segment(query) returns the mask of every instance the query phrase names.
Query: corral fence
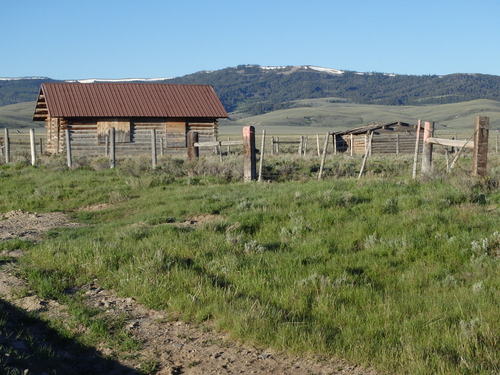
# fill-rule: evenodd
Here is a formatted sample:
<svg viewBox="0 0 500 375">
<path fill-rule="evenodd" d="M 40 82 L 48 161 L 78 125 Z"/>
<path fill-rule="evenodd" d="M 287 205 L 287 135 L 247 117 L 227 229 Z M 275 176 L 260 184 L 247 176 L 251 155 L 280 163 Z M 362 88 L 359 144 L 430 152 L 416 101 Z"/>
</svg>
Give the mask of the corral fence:
<svg viewBox="0 0 500 375">
<path fill-rule="evenodd" d="M 416 178 L 417 158 L 422 152 L 422 174 L 428 174 L 432 169 L 432 150 L 430 163 L 428 154 L 429 146 L 437 145 L 444 146 L 443 150 L 446 158 L 446 169 L 448 173 L 454 166 L 459 156 L 467 152 L 472 152 L 474 160 L 473 174 L 482 175 L 486 161 L 481 155 L 487 155 L 488 150 L 498 154 L 499 148 L 499 131 L 488 133 L 489 119 L 477 117 L 475 121 L 474 135 L 467 140 L 459 140 L 457 133 L 449 133 L 440 132 L 440 138 L 434 137 L 434 122 L 424 122 L 424 130 L 420 132 L 420 119 L 416 134 L 378 134 L 375 138 L 373 132 L 368 132 L 363 136 L 354 137 L 348 135 L 341 138 L 333 131 L 325 134 L 288 136 L 284 135 L 266 135 L 265 129 L 260 136 L 256 134 L 254 126 L 244 127 L 242 135 L 238 137 L 221 137 L 216 141 L 208 141 L 200 142 L 201 137 L 198 131 L 190 131 L 187 136 L 187 147 L 179 148 L 177 154 L 187 152 L 188 159 L 192 160 L 200 157 L 200 151 L 217 154 L 221 164 L 227 155 L 243 155 L 244 180 L 264 180 L 263 167 L 267 158 L 284 154 L 295 154 L 299 158 L 319 158 L 318 180 L 322 178 L 327 156 L 339 154 L 350 156 L 362 155 L 358 178 L 362 175 L 366 167 L 368 158 L 374 153 L 399 155 L 414 153 L 414 160 L 412 174 Z M 36 134 L 34 129 L 26 131 L 4 129 L 0 136 L 0 155 L 5 164 L 19 159 L 30 160 L 32 165 L 36 165 L 38 158 L 45 154 L 44 140 L 41 133 Z M 149 147 L 144 147 L 142 155 L 151 154 L 151 167 L 156 169 L 159 157 L 164 157 L 170 149 L 156 129 L 151 129 Z M 117 161 L 117 153 L 120 149 L 114 128 L 110 128 L 107 132 L 102 150 L 102 157 L 108 159 L 110 168 L 115 168 Z M 66 130 L 65 139 L 65 155 L 68 168 L 72 167 L 75 152 L 70 130 Z M 476 152 L 475 145 L 482 144 L 480 153 Z M 475 138 L 478 133 L 483 134 L 481 142 Z M 477 128 L 481 122 L 486 132 Z M 81 149 L 77 148 L 77 155 L 82 155 Z M 120 154 L 119 156 L 132 156 Z"/>
</svg>

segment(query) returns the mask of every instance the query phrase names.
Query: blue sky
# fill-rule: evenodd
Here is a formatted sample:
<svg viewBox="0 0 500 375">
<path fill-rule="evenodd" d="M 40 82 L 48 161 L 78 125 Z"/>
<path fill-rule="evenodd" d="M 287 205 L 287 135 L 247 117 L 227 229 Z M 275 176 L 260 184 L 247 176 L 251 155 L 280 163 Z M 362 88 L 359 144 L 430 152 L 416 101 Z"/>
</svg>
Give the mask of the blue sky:
<svg viewBox="0 0 500 375">
<path fill-rule="evenodd" d="M 81 78 L 172 77 L 203 70 L 212 70 L 240 64 L 283 65 L 316 65 L 350 70 L 413 74 L 444 74 L 456 72 L 500 74 L 500 0 L 369 1 L 275 0 L 192 1 L 188 0 L 162 1 L 135 0 L 62 1 L 0 0 L 0 76 L 26 76 L 39 75 L 62 79 Z"/>
</svg>

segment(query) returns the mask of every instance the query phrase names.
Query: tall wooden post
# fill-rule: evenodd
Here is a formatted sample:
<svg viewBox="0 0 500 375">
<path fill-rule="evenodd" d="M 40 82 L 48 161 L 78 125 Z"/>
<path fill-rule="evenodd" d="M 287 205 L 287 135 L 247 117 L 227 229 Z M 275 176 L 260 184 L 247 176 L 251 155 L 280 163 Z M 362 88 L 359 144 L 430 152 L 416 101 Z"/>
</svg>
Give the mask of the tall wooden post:
<svg viewBox="0 0 500 375">
<path fill-rule="evenodd" d="M 280 150 L 279 147 L 280 143 L 279 142 L 279 137 L 276 137 L 276 143 L 277 141 L 276 146 L 276 154 L 279 154 Z"/>
<path fill-rule="evenodd" d="M 190 131 L 188 134 L 187 144 L 188 160 L 192 160 L 199 157 L 199 148 L 195 147 L 195 143 L 198 143 L 199 138 L 199 134 L 198 132 Z"/>
<path fill-rule="evenodd" d="M 69 129 L 65 129 L 65 136 L 66 148 L 66 152 L 67 164 L 68 168 L 72 168 L 72 153 L 71 142 L 70 131 Z"/>
<path fill-rule="evenodd" d="M 156 169 L 157 163 L 157 156 L 156 137 L 156 129 L 151 129 L 151 155 L 152 169 Z"/>
<path fill-rule="evenodd" d="M 316 138 L 317 152 L 318 157 L 321 156 L 320 146 L 319 135 L 320 134 L 316 134 Z"/>
<path fill-rule="evenodd" d="M 414 156 L 412 172 L 412 178 L 415 179 L 416 177 L 417 167 L 418 157 L 420 142 L 420 136 L 421 120 L 418 120 L 417 124 L 416 135 L 416 140 L 415 145 Z"/>
<path fill-rule="evenodd" d="M 261 147 L 260 151 L 259 170 L 258 181 L 261 182 L 262 180 L 262 175 L 263 165 L 265 144 L 266 131 L 267 130 L 263 129 L 262 134 Z"/>
<path fill-rule="evenodd" d="M 243 139 L 244 161 L 244 182 L 252 181 L 256 179 L 256 163 L 255 140 L 255 130 L 254 126 L 244 126 L 243 129 Z"/>
<path fill-rule="evenodd" d="M 299 145 L 298 152 L 299 156 L 302 156 L 303 154 L 303 148 L 304 140 L 304 136 L 300 136 L 299 141 Z"/>
<path fill-rule="evenodd" d="M 396 137 L 396 155 L 399 155 L 400 151 L 400 145 L 399 138 L 399 134 L 397 134 Z"/>
<path fill-rule="evenodd" d="M 110 142 L 109 141 L 109 134 L 105 136 L 105 156 L 108 157 L 109 155 Z"/>
<path fill-rule="evenodd" d="M 333 150 L 335 156 L 337 153 L 337 136 L 334 132 L 333 137 Z"/>
<path fill-rule="evenodd" d="M 43 139 L 41 138 L 39 138 L 39 153 L 41 157 L 43 154 Z"/>
<path fill-rule="evenodd" d="M 10 163 L 10 143 L 9 132 L 8 128 L 5 128 L 4 137 L 4 150 L 5 162 L 6 164 Z"/>
<path fill-rule="evenodd" d="M 428 138 L 432 137 L 434 132 L 434 122 L 426 121 L 424 124 L 423 142 L 422 157 L 422 163 L 421 170 L 422 174 L 426 175 L 430 175 L 432 172 L 432 157 L 433 147 L 432 143 L 427 142 Z"/>
<path fill-rule="evenodd" d="M 163 157 L 164 155 L 164 140 L 162 136 L 161 135 L 159 139 L 160 143 L 160 157 Z"/>
<path fill-rule="evenodd" d="M 116 157 L 115 138 L 115 128 L 111 128 L 110 130 L 109 128 L 109 133 L 110 147 L 109 151 L 110 161 L 110 168 L 115 168 L 116 164 Z"/>
<path fill-rule="evenodd" d="M 36 147 L 35 140 L 35 133 L 34 129 L 30 129 L 29 131 L 30 139 L 30 143 L 31 161 L 31 165 L 34 166 L 36 165 L 36 152 L 35 145 Z"/>
<path fill-rule="evenodd" d="M 307 154 L 308 137 L 309 136 L 306 136 L 304 137 L 303 150 L 303 155 L 306 156 Z"/>
<path fill-rule="evenodd" d="M 328 147 L 329 133 L 327 133 L 325 137 L 321 159 L 320 168 L 318 175 L 318 180 L 321 180 L 322 178 L 323 171 Z"/>
<path fill-rule="evenodd" d="M 473 151 L 473 163 L 472 176 L 486 176 L 487 172 L 488 139 L 489 133 L 489 117 L 481 116 L 477 116 L 475 119 L 474 148 Z"/>
<path fill-rule="evenodd" d="M 353 156 L 354 148 L 354 144 L 353 135 L 351 132 L 350 137 L 350 156 Z"/>
</svg>

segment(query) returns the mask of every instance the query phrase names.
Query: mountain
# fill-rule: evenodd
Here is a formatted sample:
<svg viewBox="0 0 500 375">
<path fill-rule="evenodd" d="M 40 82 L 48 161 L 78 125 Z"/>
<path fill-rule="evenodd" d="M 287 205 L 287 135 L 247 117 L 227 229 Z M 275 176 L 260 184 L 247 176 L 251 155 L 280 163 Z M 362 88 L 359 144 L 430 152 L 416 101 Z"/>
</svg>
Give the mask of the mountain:
<svg viewBox="0 0 500 375">
<path fill-rule="evenodd" d="M 213 71 L 202 71 L 180 77 L 168 79 L 161 78 L 147 79 L 132 78 L 119 80 L 90 79 L 79 82 L 112 81 L 156 82 L 194 84 L 212 84 L 229 112 L 237 112 L 249 115 L 257 115 L 277 110 L 292 108 L 297 100 L 323 98 L 348 103 L 388 105 L 419 105 L 453 103 L 478 99 L 500 100 L 500 76 L 479 74 L 420 75 L 400 75 L 391 73 L 359 72 L 341 70 L 308 65 L 298 66 L 275 66 L 242 65 Z M 41 83 L 54 80 L 42 77 L 29 77 L 27 78 L 0 78 L 0 106 L 35 100 Z"/>
<path fill-rule="evenodd" d="M 381 73 L 365 73 L 309 66 L 264 67 L 256 65 L 243 65 L 214 71 L 204 71 L 168 80 L 175 83 L 203 83 L 213 85 L 221 98 L 228 111 L 240 111 L 255 115 L 289 107 L 294 100 L 316 98 L 337 97 L 352 103 L 396 105 L 418 105 L 452 103 L 477 99 L 485 99 L 500 100 L 500 76 L 477 74 L 453 74 L 441 76 L 435 75 L 418 76 Z"/>
</svg>

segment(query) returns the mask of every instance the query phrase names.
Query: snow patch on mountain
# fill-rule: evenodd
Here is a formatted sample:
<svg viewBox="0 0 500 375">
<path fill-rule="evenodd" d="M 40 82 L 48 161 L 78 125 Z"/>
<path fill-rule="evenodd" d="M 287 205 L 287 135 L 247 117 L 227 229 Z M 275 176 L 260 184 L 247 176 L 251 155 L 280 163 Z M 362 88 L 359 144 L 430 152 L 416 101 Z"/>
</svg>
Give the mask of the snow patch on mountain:
<svg viewBox="0 0 500 375">
<path fill-rule="evenodd" d="M 318 67 L 320 66 L 317 66 L 307 65 L 302 68 L 307 69 L 308 69 L 317 71 L 331 74 L 340 75 L 344 74 L 344 71 L 332 68 Z"/>
<path fill-rule="evenodd" d="M 109 79 L 93 78 L 77 80 L 67 80 L 64 82 L 92 83 L 101 82 L 148 82 L 161 81 L 169 79 L 170 78 L 164 77 L 160 77 L 162 78 L 133 78 L 113 79 Z"/>
<path fill-rule="evenodd" d="M 7 81 L 28 80 L 34 80 L 49 79 L 48 77 L 34 76 L 30 76 L 28 77 L 0 77 L 0 81 Z"/>
</svg>

